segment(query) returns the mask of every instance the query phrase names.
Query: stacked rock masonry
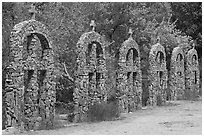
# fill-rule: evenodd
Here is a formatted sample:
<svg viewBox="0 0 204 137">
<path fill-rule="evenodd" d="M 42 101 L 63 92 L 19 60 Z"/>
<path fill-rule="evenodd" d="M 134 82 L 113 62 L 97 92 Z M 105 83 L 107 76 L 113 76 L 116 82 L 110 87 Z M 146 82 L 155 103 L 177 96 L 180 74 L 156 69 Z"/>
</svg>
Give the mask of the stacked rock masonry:
<svg viewBox="0 0 204 137">
<path fill-rule="evenodd" d="M 142 76 L 140 68 L 140 53 L 138 45 L 132 37 L 132 35 L 130 35 L 130 37 L 125 41 L 123 43 L 119 51 L 119 60 L 118 64 L 117 81 L 117 92 L 119 92 L 120 97 L 121 95 L 119 102 L 119 108 L 120 112 L 129 112 L 133 111 L 142 107 L 142 99 L 141 101 L 142 95 Z"/>
<path fill-rule="evenodd" d="M 102 102 L 107 100 L 107 96 L 105 83 L 107 75 L 106 65 L 105 48 L 107 44 L 102 36 L 100 35 L 94 30 L 95 26 L 93 26 L 93 27 L 92 31 L 83 34 L 80 38 L 77 44 L 77 53 L 78 51 L 77 64 L 78 68 L 76 72 L 76 77 L 75 84 L 76 82 L 76 87 L 73 94 L 74 96 L 75 107 L 74 108 L 74 120 L 75 122 L 84 121 L 87 119 L 87 112 L 90 106 L 97 102 L 98 103 Z M 93 21 L 91 25 L 95 25 Z"/>
<path fill-rule="evenodd" d="M 171 61 L 170 79 L 170 100 L 184 99 L 185 83 L 184 66 L 184 54 L 182 50 L 183 49 L 179 47 L 175 47 L 172 52 Z"/>
<path fill-rule="evenodd" d="M 166 101 L 166 97 L 167 81 L 167 77 L 166 60 L 166 56 L 164 47 L 159 43 L 156 44 L 151 47 L 151 49 L 149 55 L 149 62 L 150 64 L 149 73 L 150 71 L 149 76 L 150 83 L 149 92 L 149 104 L 154 106 L 155 105 L 161 105 L 165 103 Z"/>
<path fill-rule="evenodd" d="M 199 70 L 199 65 L 197 51 L 193 48 L 187 52 L 186 59 L 185 67 L 186 69 L 185 68 L 186 80 L 186 85 L 185 83 L 186 89 L 185 94 L 185 98 L 188 99 L 195 97 L 199 94 L 199 81 L 200 83 L 199 75 L 200 77 Z"/>
<path fill-rule="evenodd" d="M 52 43 L 49 32 L 43 24 L 33 19 L 25 21 L 15 25 L 11 33 L 10 42 L 11 46 L 10 53 L 10 63 L 7 69 L 6 89 L 7 119 L 7 127 L 12 126 L 20 129 L 21 130 L 29 130 L 48 129 L 53 126 L 54 114 L 55 92 L 55 85 L 54 66 L 52 46 Z"/>
</svg>

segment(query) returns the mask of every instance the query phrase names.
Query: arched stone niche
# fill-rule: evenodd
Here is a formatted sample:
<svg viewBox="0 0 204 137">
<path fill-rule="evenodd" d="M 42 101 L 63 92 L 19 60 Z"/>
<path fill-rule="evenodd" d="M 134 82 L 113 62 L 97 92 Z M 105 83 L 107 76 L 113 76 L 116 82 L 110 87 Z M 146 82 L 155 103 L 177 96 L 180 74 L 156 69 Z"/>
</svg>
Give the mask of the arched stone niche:
<svg viewBox="0 0 204 137">
<path fill-rule="evenodd" d="M 151 49 L 149 55 L 149 64 L 150 62 L 149 75 L 150 84 L 149 91 L 149 101 L 150 105 L 160 105 L 164 103 L 165 103 L 166 99 L 167 80 L 167 76 L 166 61 L 166 56 L 164 47 L 159 43 L 156 44 L 151 47 Z"/>
<path fill-rule="evenodd" d="M 175 47 L 172 52 L 171 61 L 170 79 L 170 100 L 184 99 L 185 84 L 184 63 L 184 54 L 181 48 L 179 47 Z"/>
<path fill-rule="evenodd" d="M 51 38 L 49 32 L 43 24 L 37 21 L 32 19 L 32 20 L 25 21 L 15 25 L 11 33 L 10 40 L 11 47 L 10 52 L 10 62 L 7 73 L 6 87 L 7 87 L 6 99 L 8 104 L 7 107 L 7 126 L 11 126 L 16 127 L 22 129 L 29 130 L 48 129 L 53 126 L 54 114 L 55 92 L 55 83 L 53 54 L 52 47 L 52 43 Z"/>
<path fill-rule="evenodd" d="M 186 74 L 185 81 L 186 90 L 185 93 L 185 98 L 188 99 L 196 97 L 199 93 L 199 87 L 200 77 L 198 57 L 197 51 L 193 48 L 194 49 L 190 49 L 187 53 L 186 57 L 185 70 L 185 76 Z"/>
<path fill-rule="evenodd" d="M 90 105 L 92 105 L 97 102 L 99 103 L 107 100 L 107 96 L 105 84 L 106 79 L 107 75 L 106 65 L 105 48 L 107 44 L 102 36 L 93 30 L 92 31 L 85 33 L 80 37 L 78 42 L 77 43 L 77 53 L 78 51 L 77 64 L 76 79 L 75 84 L 76 82 L 76 87 L 73 94 L 74 96 L 75 107 L 74 108 L 74 120 L 75 122 L 84 121 L 87 119 L 87 113 L 86 113 L 88 110 Z"/>
<path fill-rule="evenodd" d="M 130 36 L 126 41 L 124 41 L 120 49 L 119 50 L 119 59 L 118 63 L 117 80 L 116 85 L 117 83 L 117 91 L 120 96 L 121 96 L 119 100 L 119 108 L 121 112 L 128 112 L 133 111 L 142 107 L 142 76 L 140 68 L 140 53 L 138 45 L 134 39 Z"/>
</svg>

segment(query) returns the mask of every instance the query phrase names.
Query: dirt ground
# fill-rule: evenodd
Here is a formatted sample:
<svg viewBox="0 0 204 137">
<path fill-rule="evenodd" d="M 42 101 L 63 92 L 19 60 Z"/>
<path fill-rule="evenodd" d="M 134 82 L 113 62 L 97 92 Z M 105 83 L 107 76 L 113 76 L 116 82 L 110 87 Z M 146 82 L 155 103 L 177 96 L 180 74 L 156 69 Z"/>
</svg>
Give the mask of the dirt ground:
<svg viewBox="0 0 204 137">
<path fill-rule="evenodd" d="M 86 134 L 97 135 L 156 135 L 154 134 L 163 135 L 202 135 L 202 100 L 199 101 L 180 101 L 168 102 L 166 106 L 156 107 L 145 107 L 141 110 L 131 113 L 125 114 L 121 114 L 120 119 L 113 121 L 106 121 L 94 123 L 85 123 L 69 124 L 65 126 L 67 127 L 58 128 L 54 130 L 50 130 L 32 131 L 21 133 L 19 134 L 28 134 L 32 135 L 34 134 L 43 135 L 47 135 L 73 134 L 82 135 Z M 5 131 L 3 134 L 7 134 Z"/>
</svg>

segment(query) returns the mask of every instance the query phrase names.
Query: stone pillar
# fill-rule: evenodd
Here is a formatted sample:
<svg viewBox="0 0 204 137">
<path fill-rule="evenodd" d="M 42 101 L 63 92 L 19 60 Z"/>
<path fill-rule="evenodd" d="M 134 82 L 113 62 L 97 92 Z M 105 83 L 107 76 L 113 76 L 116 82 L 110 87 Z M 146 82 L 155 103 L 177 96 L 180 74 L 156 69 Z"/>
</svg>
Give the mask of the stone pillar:
<svg viewBox="0 0 204 137">
<path fill-rule="evenodd" d="M 167 77 L 166 60 L 166 56 L 164 47 L 158 43 L 154 45 L 153 45 L 150 51 L 149 56 L 150 68 L 149 73 L 150 71 L 149 78 L 150 82 L 149 93 L 149 101 L 150 105 L 161 105 L 165 103 L 166 101 L 166 97 L 167 81 Z"/>
<path fill-rule="evenodd" d="M 13 70 L 10 76 L 13 89 L 10 89 L 11 93 L 14 93 L 12 99 L 10 94 L 6 96 L 8 104 L 15 104 L 15 108 L 12 110 L 15 117 L 16 124 L 10 125 L 17 128 L 20 130 L 29 130 L 48 129 L 53 125 L 54 119 L 55 85 L 54 66 L 54 62 L 52 57 L 53 53 L 51 47 L 52 47 L 49 33 L 45 26 L 39 22 L 35 20 L 28 20 L 15 25 L 11 33 L 10 44 L 11 42 L 10 62 L 10 66 Z M 45 71 L 45 75 L 40 75 L 43 73 L 40 73 Z M 6 108 L 9 109 L 9 107 Z"/>
<path fill-rule="evenodd" d="M 171 60 L 171 64 L 170 67 L 171 65 L 170 76 L 170 98 L 171 100 L 184 99 L 185 83 L 184 66 L 184 55 L 182 49 L 179 47 L 175 47 L 172 52 Z"/>
<path fill-rule="evenodd" d="M 185 72 L 186 76 L 185 81 L 186 79 L 185 84 L 186 82 L 185 87 L 186 85 L 185 98 L 188 99 L 195 99 L 199 94 L 199 84 L 200 80 L 199 76 L 200 77 L 198 58 L 197 52 L 194 48 L 190 50 L 187 53 L 186 57 Z"/>
<path fill-rule="evenodd" d="M 119 51 L 119 61 L 118 66 L 117 85 L 117 91 L 120 97 L 119 105 L 120 107 L 120 112 L 129 112 L 137 110 L 135 109 L 140 109 L 142 106 L 142 99 L 141 101 L 142 95 L 142 76 L 140 68 L 140 57 L 139 48 L 137 44 L 133 39 L 131 35 L 130 36 L 128 39 L 129 40 L 124 41 Z"/>
<path fill-rule="evenodd" d="M 76 82 L 76 87 L 73 94 L 74 96 L 75 107 L 74 111 L 75 115 L 74 121 L 77 122 L 86 120 L 87 113 L 90 107 L 96 103 L 99 103 L 103 101 L 106 101 L 107 97 L 107 93 L 105 83 L 107 77 L 106 74 L 106 64 L 105 51 L 105 47 L 107 44 L 107 42 L 105 42 L 103 37 L 96 32 L 95 31 L 95 27 L 91 26 L 93 27 L 92 31 L 85 33 L 80 37 L 78 42 L 77 45 L 77 50 L 78 54 L 77 61 Z M 86 84 L 85 88 L 83 85 L 83 80 Z M 93 20 L 91 24 L 95 26 Z"/>
</svg>

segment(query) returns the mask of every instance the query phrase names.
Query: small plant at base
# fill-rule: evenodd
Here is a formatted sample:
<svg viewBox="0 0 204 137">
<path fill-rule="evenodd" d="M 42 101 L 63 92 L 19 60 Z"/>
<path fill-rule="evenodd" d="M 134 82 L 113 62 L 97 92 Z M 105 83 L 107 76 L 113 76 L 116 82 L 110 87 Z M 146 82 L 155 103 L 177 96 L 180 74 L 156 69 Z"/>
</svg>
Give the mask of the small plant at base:
<svg viewBox="0 0 204 137">
<path fill-rule="evenodd" d="M 87 113 L 88 119 L 86 120 L 92 122 L 97 121 L 106 121 L 113 120 L 115 118 L 119 117 L 119 115 L 117 101 L 106 102 L 104 101 L 100 103 L 95 103 L 94 105 L 90 106 L 90 107 Z"/>
</svg>

